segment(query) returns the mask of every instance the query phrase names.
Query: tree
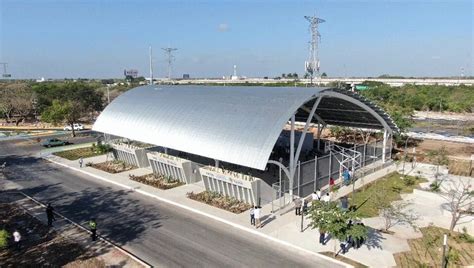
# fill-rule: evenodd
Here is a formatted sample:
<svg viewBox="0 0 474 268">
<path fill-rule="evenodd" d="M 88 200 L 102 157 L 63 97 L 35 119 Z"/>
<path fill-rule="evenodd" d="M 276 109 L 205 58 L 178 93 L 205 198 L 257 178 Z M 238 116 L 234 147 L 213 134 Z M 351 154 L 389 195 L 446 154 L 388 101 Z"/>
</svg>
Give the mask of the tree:
<svg viewBox="0 0 474 268">
<path fill-rule="evenodd" d="M 322 77 L 327 77 L 327 75 L 324 71 L 321 76 Z"/>
<path fill-rule="evenodd" d="M 282 73 L 281 77 L 284 78 L 286 78 L 286 74 L 284 73 Z"/>
<path fill-rule="evenodd" d="M 453 231 L 458 222 L 462 217 L 462 216 L 467 214 L 473 209 L 473 205 L 474 191 L 469 181 L 461 178 L 455 178 L 457 179 L 450 178 L 452 179 L 445 179 L 442 184 L 440 194 L 448 203 L 449 208 L 451 215 L 450 231 Z"/>
<path fill-rule="evenodd" d="M 16 117 L 15 123 L 17 125 L 24 120 L 33 113 L 34 107 L 33 101 L 35 97 L 34 93 L 27 83 L 10 83 L 0 88 L 0 111 L 6 119 L 8 123 L 9 122 L 13 121 L 13 118 Z"/>
<path fill-rule="evenodd" d="M 411 209 L 407 211 L 407 207 L 410 204 L 406 202 L 393 202 L 384 206 L 380 209 L 381 215 L 384 220 L 384 229 L 387 233 L 391 227 L 401 224 L 407 224 L 411 226 L 415 231 L 417 228 L 415 221 L 419 218 Z"/>
<path fill-rule="evenodd" d="M 387 232 L 394 226 L 401 224 L 407 224 L 415 230 L 417 229 L 416 220 L 420 217 L 412 210 L 407 208 L 409 205 L 409 203 L 403 201 L 393 202 L 387 202 L 386 199 L 387 195 L 389 194 L 385 187 L 383 187 L 374 195 L 375 201 L 374 203 L 384 221 L 384 231 Z"/>
<path fill-rule="evenodd" d="M 368 232 L 365 226 L 357 225 L 356 228 L 353 224 L 351 227 L 347 222 L 357 220 L 355 213 L 352 211 L 346 211 L 339 207 L 337 202 L 329 202 L 313 201 L 309 212 L 310 222 L 309 226 L 313 229 L 323 230 L 329 234 L 340 241 L 345 241 L 349 235 L 354 235 L 357 237 L 367 238 Z M 337 243 L 334 238 L 334 254 L 337 255 Z"/>
<path fill-rule="evenodd" d="M 66 83 L 60 87 L 52 88 L 57 93 L 52 101 L 51 105 L 46 106 L 42 114 L 42 119 L 47 122 L 50 122 L 56 125 L 64 121 L 72 127 L 72 135 L 75 136 L 75 133 L 73 125 L 81 118 L 88 115 L 90 112 L 99 111 L 102 109 L 103 101 L 103 94 L 90 86 L 82 83 Z"/>
<path fill-rule="evenodd" d="M 440 165 L 448 165 L 449 163 L 448 153 L 445 146 L 442 146 L 440 149 L 436 150 L 432 150 L 428 151 L 428 157 L 433 164 L 437 165 L 437 170 L 435 176 L 437 177 L 440 173 L 439 174 L 439 169 Z"/>
</svg>

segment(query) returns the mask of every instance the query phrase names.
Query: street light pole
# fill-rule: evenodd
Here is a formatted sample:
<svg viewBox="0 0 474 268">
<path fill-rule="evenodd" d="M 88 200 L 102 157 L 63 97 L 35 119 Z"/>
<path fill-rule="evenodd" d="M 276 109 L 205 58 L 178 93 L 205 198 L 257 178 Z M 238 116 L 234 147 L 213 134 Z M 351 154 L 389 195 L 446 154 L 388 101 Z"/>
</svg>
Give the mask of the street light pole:
<svg viewBox="0 0 474 268">
<path fill-rule="evenodd" d="M 407 136 L 405 143 L 404 151 L 403 164 L 403 177 L 406 178 L 405 171 L 405 165 L 407 153 L 407 145 L 409 138 L 409 136 Z"/>
<path fill-rule="evenodd" d="M 447 239 L 447 234 L 444 234 L 443 245 L 442 263 L 441 267 L 443 268 L 447 267 L 446 259 L 446 255 Z"/>
</svg>

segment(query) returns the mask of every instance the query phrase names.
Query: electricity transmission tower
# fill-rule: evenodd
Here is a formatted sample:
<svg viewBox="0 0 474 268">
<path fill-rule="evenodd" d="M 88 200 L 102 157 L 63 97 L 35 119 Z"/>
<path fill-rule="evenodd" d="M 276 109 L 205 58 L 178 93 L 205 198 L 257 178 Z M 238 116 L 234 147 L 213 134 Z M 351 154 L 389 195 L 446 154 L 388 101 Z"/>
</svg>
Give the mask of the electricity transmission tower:
<svg viewBox="0 0 474 268">
<path fill-rule="evenodd" d="M 0 65 L 3 65 L 3 71 L 2 76 L 3 78 L 7 78 L 11 77 L 11 74 L 8 74 L 7 71 L 7 67 L 8 63 L 5 62 L 1 62 Z"/>
<path fill-rule="evenodd" d="M 174 48 L 168 47 L 166 48 L 162 48 L 162 50 L 164 50 L 167 56 L 168 70 L 168 79 L 171 80 L 171 75 L 172 63 L 174 59 L 174 55 L 173 57 L 172 52 L 177 50 L 177 48 Z"/>
<path fill-rule="evenodd" d="M 150 84 L 152 85 L 154 84 L 153 79 L 153 60 L 152 51 L 152 47 L 150 44 L 149 49 L 149 64 L 150 80 Z"/>
<path fill-rule="evenodd" d="M 311 82 L 311 86 L 313 83 L 313 79 L 314 75 L 319 76 L 319 71 L 320 65 L 318 49 L 318 43 L 320 42 L 321 36 L 318 29 L 319 24 L 326 21 L 315 16 L 304 16 L 305 19 L 310 23 L 309 27 L 311 34 L 311 39 L 310 43 L 309 56 L 308 61 L 305 62 L 305 66 L 306 72 L 310 74 Z"/>
</svg>

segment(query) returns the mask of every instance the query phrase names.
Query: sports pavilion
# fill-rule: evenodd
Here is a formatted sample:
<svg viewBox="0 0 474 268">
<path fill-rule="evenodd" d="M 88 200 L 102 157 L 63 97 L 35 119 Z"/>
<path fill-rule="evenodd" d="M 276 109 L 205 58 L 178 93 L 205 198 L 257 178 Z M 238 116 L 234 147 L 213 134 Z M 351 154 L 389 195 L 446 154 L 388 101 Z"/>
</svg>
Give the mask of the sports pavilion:
<svg viewBox="0 0 474 268">
<path fill-rule="evenodd" d="M 340 126 L 374 130 L 383 133 L 383 139 L 380 146 L 373 148 L 373 156 L 367 152 L 372 149 L 364 148 L 358 151 L 354 147 L 352 158 L 343 156 L 351 154 L 351 149 L 342 149 L 340 158 L 329 159 L 329 178 L 335 162 L 339 161 L 340 166 L 335 169 L 344 167 L 359 168 L 365 165 L 366 161 L 385 163 L 390 158 L 392 134 L 399 130 L 392 119 L 381 109 L 356 93 L 342 89 L 313 87 L 303 88 L 298 87 L 210 86 L 177 86 L 149 85 L 135 88 L 124 93 L 111 102 L 100 115 L 94 125 L 93 130 L 110 136 L 148 144 L 159 149 L 160 157 L 174 154 L 179 161 L 181 156 L 195 156 L 192 161 L 206 166 L 212 160 L 215 172 L 226 174 L 225 169 L 232 170 L 232 174 L 241 172 L 246 169 L 246 174 L 261 174 L 273 169 L 279 170 L 279 179 L 265 178 L 259 187 L 249 186 L 255 193 L 250 203 L 256 203 L 273 184 L 278 183 L 282 192 L 282 177 L 288 184 L 284 191 L 292 196 L 297 189 L 300 196 L 309 194 L 315 187 L 322 188 L 328 184 L 327 180 L 321 181 L 318 169 L 321 163 L 314 164 L 314 186 L 299 189 L 305 179 L 300 178 L 300 158 L 308 136 L 310 141 L 310 153 L 318 157 L 337 152 L 320 146 L 321 131 L 328 126 Z M 237 180 L 227 179 L 218 174 L 214 177 L 218 182 L 211 182 L 207 176 L 204 183 L 207 189 L 247 200 L 239 187 L 246 187 L 243 183 L 234 186 Z M 285 128 L 288 135 L 287 147 L 282 154 L 275 154 L 277 141 L 281 138 Z M 152 165 L 153 171 L 159 173 L 170 171 L 161 165 Z M 309 131 L 310 127 L 317 127 L 316 140 Z M 192 173 L 203 173 L 202 169 L 194 169 Z"/>
</svg>

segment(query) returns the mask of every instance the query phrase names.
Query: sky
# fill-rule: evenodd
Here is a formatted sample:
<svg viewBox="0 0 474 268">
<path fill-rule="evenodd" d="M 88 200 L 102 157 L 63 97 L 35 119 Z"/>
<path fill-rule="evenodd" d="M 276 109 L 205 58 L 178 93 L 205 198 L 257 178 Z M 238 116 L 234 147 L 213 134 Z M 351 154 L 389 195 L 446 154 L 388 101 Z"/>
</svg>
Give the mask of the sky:
<svg viewBox="0 0 474 268">
<path fill-rule="evenodd" d="M 0 0 L 0 62 L 8 62 L 8 71 L 15 78 L 121 78 L 125 69 L 137 69 L 140 75 L 149 77 L 149 46 L 153 46 L 153 62 L 155 77 L 164 77 L 167 73 L 167 62 L 162 48 L 171 46 L 179 49 L 174 52 L 173 77 L 181 77 L 185 73 L 193 77 L 219 77 L 231 75 L 236 64 L 238 75 L 250 77 L 279 76 L 283 73 L 295 72 L 304 75 L 304 61 L 308 58 L 309 24 L 303 16 L 315 15 L 326 20 L 320 27 L 321 40 L 319 52 L 322 72 L 326 72 L 330 77 L 374 77 L 384 74 L 408 76 L 460 76 L 463 68 L 465 76 L 474 75 L 474 18 L 473 0 L 447 0 L 443 1 L 413 0 L 373 0 L 357 1 L 342 0 L 310 1 L 288 0 L 203 1 L 87 0 Z"/>
</svg>

